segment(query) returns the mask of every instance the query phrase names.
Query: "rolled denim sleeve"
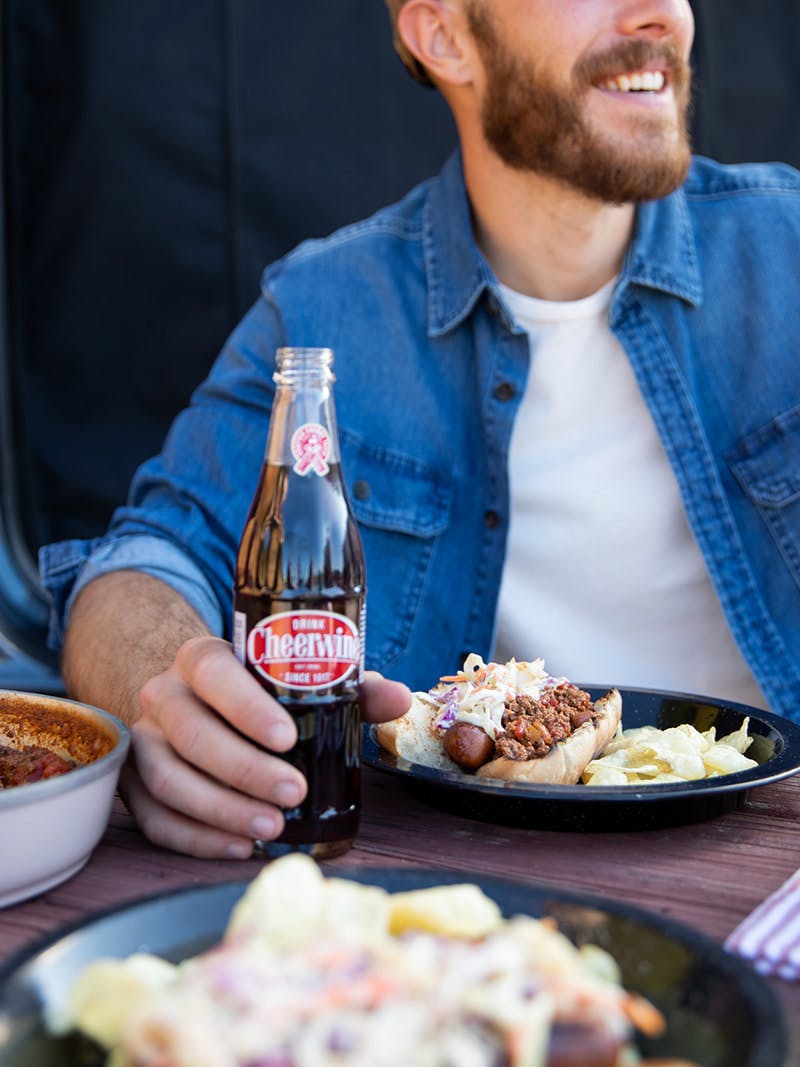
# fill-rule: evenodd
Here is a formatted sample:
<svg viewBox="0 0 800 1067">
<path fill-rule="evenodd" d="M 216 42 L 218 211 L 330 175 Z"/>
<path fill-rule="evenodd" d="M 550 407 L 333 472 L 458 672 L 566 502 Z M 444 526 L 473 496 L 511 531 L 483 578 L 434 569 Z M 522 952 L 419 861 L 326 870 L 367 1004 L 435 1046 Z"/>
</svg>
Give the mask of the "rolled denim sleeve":
<svg viewBox="0 0 800 1067">
<path fill-rule="evenodd" d="M 110 539 L 70 540 L 43 546 L 39 553 L 40 574 L 51 603 L 47 646 L 60 652 L 72 607 L 78 594 L 89 582 L 102 575 L 121 570 L 135 570 L 151 575 L 175 589 L 195 610 L 214 634 L 221 636 L 224 630 L 221 608 L 211 585 L 197 565 L 182 551 L 166 539 L 149 535 L 128 535 Z"/>
</svg>

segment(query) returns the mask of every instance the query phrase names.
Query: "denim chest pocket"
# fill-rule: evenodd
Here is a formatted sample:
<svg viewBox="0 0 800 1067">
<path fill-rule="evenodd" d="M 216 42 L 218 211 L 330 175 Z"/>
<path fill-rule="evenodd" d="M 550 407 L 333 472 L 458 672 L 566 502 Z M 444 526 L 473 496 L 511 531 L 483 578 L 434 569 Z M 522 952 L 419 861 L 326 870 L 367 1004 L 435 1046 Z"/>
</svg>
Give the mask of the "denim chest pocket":
<svg viewBox="0 0 800 1067">
<path fill-rule="evenodd" d="M 796 582 L 800 585 L 800 406 L 796 406 L 783 413 L 742 440 L 728 459 L 731 470 L 749 498 L 756 507 L 770 530 Z"/>
<path fill-rule="evenodd" d="M 363 542 L 367 568 L 367 619 L 366 666 L 371 669 L 385 670 L 393 659 L 404 652 L 428 582 L 436 540 L 447 528 L 451 512 L 452 484 L 444 472 L 407 455 L 370 446 L 355 436 L 344 431 L 340 434 L 344 469 L 351 501 Z"/>
</svg>

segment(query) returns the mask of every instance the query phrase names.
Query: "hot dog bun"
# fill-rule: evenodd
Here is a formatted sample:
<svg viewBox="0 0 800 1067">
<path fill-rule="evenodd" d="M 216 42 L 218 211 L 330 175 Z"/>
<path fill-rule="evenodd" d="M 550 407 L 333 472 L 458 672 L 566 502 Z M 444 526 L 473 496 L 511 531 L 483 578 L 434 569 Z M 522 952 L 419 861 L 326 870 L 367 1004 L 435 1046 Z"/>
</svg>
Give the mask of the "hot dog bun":
<svg viewBox="0 0 800 1067">
<path fill-rule="evenodd" d="M 526 783 L 549 784 L 574 784 L 578 782 L 587 764 L 603 751 L 614 735 L 621 718 L 622 703 L 619 691 L 614 688 L 594 703 L 597 718 L 580 726 L 566 739 L 555 744 L 545 756 L 526 760 L 515 760 L 499 757 L 484 764 L 475 771 L 478 776 Z"/>
<path fill-rule="evenodd" d="M 413 762 L 443 770 L 459 770 L 458 766 L 447 756 L 443 748 L 439 731 L 434 724 L 440 710 L 440 706 L 431 702 L 424 693 L 414 693 L 411 708 L 398 719 L 378 724 L 375 729 L 377 740 L 381 747 L 393 754 Z"/>
<path fill-rule="evenodd" d="M 376 740 L 386 750 L 409 761 L 442 770 L 463 771 L 467 764 L 460 766 L 445 751 L 444 739 L 449 727 L 456 723 L 467 722 L 482 728 L 493 741 L 504 734 L 503 721 L 505 702 L 518 695 L 533 696 L 556 692 L 563 683 L 585 701 L 586 708 L 591 710 L 588 694 L 583 694 L 565 680 L 547 677 L 541 659 L 530 663 L 511 661 L 507 665 L 484 664 L 479 656 L 468 657 L 462 674 L 443 678 L 431 691 L 414 693 L 411 707 L 404 716 L 376 727 Z M 555 742 L 545 754 L 529 758 L 511 758 L 507 755 L 496 755 L 474 771 L 478 776 L 527 783 L 550 784 L 575 784 L 590 761 L 603 751 L 616 732 L 621 718 L 622 702 L 619 690 L 613 689 L 594 703 L 592 718 L 573 729 L 569 736 Z M 450 754 L 459 760 L 459 753 L 450 746 Z"/>
</svg>

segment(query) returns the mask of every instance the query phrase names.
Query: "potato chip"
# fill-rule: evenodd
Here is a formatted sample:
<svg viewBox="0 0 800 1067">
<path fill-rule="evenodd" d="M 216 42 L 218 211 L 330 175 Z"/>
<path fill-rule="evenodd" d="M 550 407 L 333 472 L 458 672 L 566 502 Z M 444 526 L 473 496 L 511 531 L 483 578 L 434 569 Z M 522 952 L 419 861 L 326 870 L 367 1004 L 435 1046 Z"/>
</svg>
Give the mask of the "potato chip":
<svg viewBox="0 0 800 1067">
<path fill-rule="evenodd" d="M 715 727 L 700 732 L 693 725 L 686 723 L 662 730 L 650 725 L 624 730 L 621 726 L 603 753 L 588 764 L 581 779 L 587 785 L 602 786 L 633 785 L 692 781 L 736 772 L 758 764 L 742 754 L 753 740 L 747 734 L 749 719 L 745 718 L 740 728 L 717 741 Z"/>
<path fill-rule="evenodd" d="M 498 905 L 474 884 L 464 883 L 391 894 L 389 926 L 391 934 L 397 935 L 410 929 L 416 929 L 448 937 L 473 939 L 484 936 L 501 925 L 502 917 Z"/>
<path fill-rule="evenodd" d="M 595 760 L 588 764 L 583 773 L 583 783 L 598 786 L 608 786 L 627 785 L 629 780 L 627 773 L 624 769 L 611 766 Z"/>
<path fill-rule="evenodd" d="M 326 879 L 314 861 L 303 853 L 292 853 L 269 865 L 260 873 L 234 908 L 226 932 L 226 938 L 245 932 L 253 941 L 277 950 L 300 947 L 323 937 L 334 935 L 342 939 L 367 940 L 386 931 L 389 920 L 389 894 L 381 888 L 336 878 Z"/>
<path fill-rule="evenodd" d="M 687 780 L 702 779 L 705 775 L 705 769 L 701 753 L 702 739 L 696 730 L 693 736 L 678 728 L 670 728 L 653 735 L 648 743 L 655 757 L 666 765 L 665 769 Z"/>
<path fill-rule="evenodd" d="M 226 938 L 240 932 L 276 947 L 295 947 L 309 942 L 315 935 L 326 889 L 324 876 L 311 858 L 301 853 L 293 853 L 282 858 L 282 862 L 269 863 L 252 883 L 247 892 L 233 908 L 226 932 Z"/>
<path fill-rule="evenodd" d="M 320 936 L 335 936 L 349 939 L 369 940 L 384 935 L 390 924 L 390 895 L 384 889 L 338 878 L 327 878 L 327 892 L 318 928 Z"/>
<path fill-rule="evenodd" d="M 731 746 L 737 749 L 742 754 L 746 751 L 752 742 L 752 738 L 748 736 L 749 717 L 746 717 L 737 731 L 731 733 L 720 739 L 719 743 Z"/>
<path fill-rule="evenodd" d="M 720 742 L 711 749 L 706 755 L 704 761 L 709 774 L 725 774 L 734 773 L 759 765 L 755 761 L 742 754 L 738 749 L 724 742 Z"/>
<path fill-rule="evenodd" d="M 178 967 L 148 953 L 137 953 L 125 959 L 100 959 L 88 965 L 80 974 L 71 992 L 68 1015 L 62 1020 L 48 1016 L 47 1025 L 54 1032 L 64 1032 L 75 1025 L 103 1047 L 109 1049 L 119 1042 L 124 1023 L 133 1009 L 169 986 L 178 974 Z"/>
</svg>

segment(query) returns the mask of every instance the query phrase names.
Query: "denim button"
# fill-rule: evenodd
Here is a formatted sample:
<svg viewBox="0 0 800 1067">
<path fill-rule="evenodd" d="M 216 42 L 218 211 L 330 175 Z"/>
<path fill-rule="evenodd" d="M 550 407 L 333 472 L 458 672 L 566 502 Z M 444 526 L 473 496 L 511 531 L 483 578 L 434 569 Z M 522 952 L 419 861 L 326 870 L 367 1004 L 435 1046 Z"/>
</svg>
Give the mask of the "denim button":
<svg viewBox="0 0 800 1067">
<path fill-rule="evenodd" d="M 484 517 L 485 526 L 489 529 L 495 529 L 500 526 L 501 520 L 499 514 L 493 510 L 486 510 Z"/>
<path fill-rule="evenodd" d="M 511 382 L 503 382 L 498 384 L 494 390 L 494 396 L 501 401 L 508 401 L 512 399 L 516 396 L 516 388 Z"/>
<path fill-rule="evenodd" d="M 367 500 L 371 494 L 371 488 L 369 484 L 366 480 L 360 479 L 355 482 L 353 486 L 353 494 L 356 499 L 363 501 Z"/>
</svg>

